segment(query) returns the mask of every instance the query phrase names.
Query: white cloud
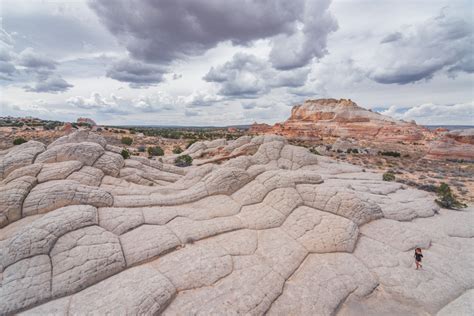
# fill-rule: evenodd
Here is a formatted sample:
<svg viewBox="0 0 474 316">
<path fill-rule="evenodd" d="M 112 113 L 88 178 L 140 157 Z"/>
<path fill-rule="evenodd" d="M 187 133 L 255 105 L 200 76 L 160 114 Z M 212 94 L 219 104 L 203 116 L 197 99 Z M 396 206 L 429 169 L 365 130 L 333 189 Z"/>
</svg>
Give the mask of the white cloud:
<svg viewBox="0 0 474 316">
<path fill-rule="evenodd" d="M 415 120 L 418 124 L 429 125 L 474 125 L 474 101 L 458 104 L 446 105 L 428 103 L 414 106 L 408 109 L 398 109 L 395 105 L 380 113 L 400 119 L 407 120 L 405 121 Z"/>
<path fill-rule="evenodd" d="M 474 60 L 472 52 L 472 47 L 474 40 L 474 25 L 471 14 L 466 16 L 464 12 L 456 12 L 445 7 L 439 15 L 431 18 L 422 23 L 408 26 L 398 33 L 390 34 L 382 40 L 381 45 L 378 46 L 372 62 L 374 63 L 370 70 L 370 77 L 377 82 L 385 84 L 405 84 L 430 79 L 437 73 L 443 70 L 453 73 L 462 71 L 470 73 L 474 72 Z"/>
<path fill-rule="evenodd" d="M 177 0 L 172 3 L 137 1 L 135 6 L 123 0 L 112 3 L 98 0 L 107 20 L 104 24 L 85 2 L 4 0 L 0 33 L 0 86 L 2 98 L 25 112 L 30 111 L 39 93 L 44 102 L 43 116 L 67 119 L 87 114 L 100 122 L 115 124 L 213 125 L 244 124 L 255 120 L 270 123 L 287 119 L 291 106 L 305 99 L 322 97 L 349 98 L 368 108 L 393 108 L 393 115 L 400 116 L 402 109 L 414 108 L 420 112 L 420 105 L 433 104 L 437 107 L 448 104 L 467 104 L 472 100 L 473 72 L 471 1 L 440 0 L 407 2 L 403 6 L 396 0 L 354 2 L 343 0 L 309 0 L 256 2 L 248 5 L 241 1 L 207 1 Z M 465 123 L 468 116 L 452 114 L 451 111 L 431 108 L 425 114 L 410 112 L 405 119 L 442 122 L 444 114 L 449 122 Z M 169 14 L 158 21 L 155 12 Z M 340 26 L 335 32 L 335 19 Z M 137 13 L 144 20 L 136 20 Z"/>
</svg>

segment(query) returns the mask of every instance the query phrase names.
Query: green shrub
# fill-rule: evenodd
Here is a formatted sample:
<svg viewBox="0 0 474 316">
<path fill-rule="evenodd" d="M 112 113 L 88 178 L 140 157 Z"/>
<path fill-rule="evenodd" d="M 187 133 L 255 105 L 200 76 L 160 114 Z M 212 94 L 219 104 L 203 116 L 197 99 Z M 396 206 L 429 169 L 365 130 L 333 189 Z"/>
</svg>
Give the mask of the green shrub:
<svg viewBox="0 0 474 316">
<path fill-rule="evenodd" d="M 193 140 L 192 140 L 186 145 L 186 149 L 187 149 L 193 144 L 198 141 L 195 139 Z"/>
<path fill-rule="evenodd" d="M 17 137 L 19 138 L 15 138 L 13 141 L 14 146 L 15 145 L 19 145 L 27 142 L 27 140 L 22 137 Z"/>
<path fill-rule="evenodd" d="M 133 143 L 133 139 L 129 137 L 124 136 L 124 137 L 121 138 L 121 143 L 126 145 L 129 146 Z"/>
<path fill-rule="evenodd" d="M 192 164 L 193 158 L 188 155 L 181 155 L 183 156 L 178 156 L 175 160 L 175 165 L 179 167 L 184 167 L 189 166 Z"/>
<path fill-rule="evenodd" d="M 183 151 L 181 147 L 179 146 L 177 146 L 173 148 L 172 152 L 175 154 L 181 154 Z"/>
<path fill-rule="evenodd" d="M 162 148 L 158 146 L 153 146 L 155 147 L 148 147 L 147 151 L 150 156 L 163 156 L 164 154 L 164 152 Z"/>
<path fill-rule="evenodd" d="M 385 156 L 399 157 L 402 155 L 398 152 L 392 151 L 382 151 L 384 152 L 380 152 L 377 154 Z"/>
<path fill-rule="evenodd" d="M 453 209 L 457 209 L 467 207 L 467 205 L 458 201 L 456 197 L 452 192 L 448 184 L 444 183 L 441 183 L 437 190 L 438 199 L 435 199 L 435 202 L 440 206 L 446 208 Z"/>
<path fill-rule="evenodd" d="M 145 146 L 138 146 L 137 150 L 139 151 L 137 152 L 145 152 L 146 148 Z"/>
<path fill-rule="evenodd" d="M 395 181 L 395 176 L 393 172 L 385 172 L 383 175 L 383 181 Z"/>
<path fill-rule="evenodd" d="M 129 153 L 128 149 L 123 149 L 121 152 L 121 154 L 124 159 L 128 159 L 130 156 L 130 151 Z"/>
<path fill-rule="evenodd" d="M 313 147 L 314 148 L 310 148 L 309 151 L 314 154 L 317 155 L 322 155 L 317 151 L 319 150 L 317 150 Z"/>
</svg>

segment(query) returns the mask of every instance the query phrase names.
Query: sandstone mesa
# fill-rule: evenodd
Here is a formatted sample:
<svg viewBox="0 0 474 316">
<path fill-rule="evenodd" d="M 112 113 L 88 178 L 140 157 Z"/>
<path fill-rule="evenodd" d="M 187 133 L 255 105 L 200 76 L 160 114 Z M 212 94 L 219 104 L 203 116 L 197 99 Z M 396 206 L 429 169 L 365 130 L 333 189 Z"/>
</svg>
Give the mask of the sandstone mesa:
<svg viewBox="0 0 474 316">
<path fill-rule="evenodd" d="M 171 164 L 175 156 L 166 157 L 161 161 L 132 156 L 124 160 L 116 147 L 108 145 L 102 137 L 91 132 L 79 131 L 61 138 L 47 146 L 33 140 L 0 153 L 0 314 L 59 315 L 109 314 L 220 315 L 248 314 L 253 315 L 336 315 L 403 313 L 441 315 L 472 315 L 472 289 L 474 285 L 474 210 L 455 211 L 438 208 L 432 194 L 392 182 L 383 182 L 379 173 L 366 172 L 359 167 L 312 154 L 304 148 L 291 145 L 281 136 L 245 136 L 233 141 L 219 140 L 195 143 L 183 153 L 195 157 L 195 166 L 180 169 Z M 335 112 L 320 110 L 321 104 L 306 103 L 292 111 L 292 118 L 276 130 L 309 137 L 315 121 L 337 121 L 343 128 L 335 128 L 332 122 L 322 124 L 321 131 L 339 135 L 350 132 L 366 137 L 386 135 L 386 141 L 400 125 L 372 112 L 363 123 L 374 127 L 358 129 L 360 111 L 351 101 L 335 102 L 328 100 L 329 106 L 338 108 Z M 425 130 L 411 123 L 403 123 L 407 131 L 394 138 L 419 139 Z M 425 269 L 414 271 L 412 252 L 415 247 L 423 247 L 425 256 Z M 466 135 L 456 135 L 451 138 L 457 142 Z M 295 131 L 296 119 L 302 125 Z M 207 152 L 211 158 L 200 159 Z"/>
<path fill-rule="evenodd" d="M 325 138 L 349 138 L 383 144 L 401 142 L 415 142 L 424 141 L 428 142 L 429 149 L 426 159 L 462 159 L 474 161 L 474 137 L 471 130 L 447 132 L 441 129 L 436 132 L 432 132 L 428 128 L 417 125 L 414 121 L 410 122 L 399 120 L 371 111 L 359 106 L 351 100 L 341 99 L 319 99 L 315 100 L 307 100 L 302 104 L 293 106 L 289 119 L 284 122 L 272 125 L 254 123 L 249 130 L 251 134 L 272 134 L 281 135 L 288 139 L 313 141 Z"/>
</svg>

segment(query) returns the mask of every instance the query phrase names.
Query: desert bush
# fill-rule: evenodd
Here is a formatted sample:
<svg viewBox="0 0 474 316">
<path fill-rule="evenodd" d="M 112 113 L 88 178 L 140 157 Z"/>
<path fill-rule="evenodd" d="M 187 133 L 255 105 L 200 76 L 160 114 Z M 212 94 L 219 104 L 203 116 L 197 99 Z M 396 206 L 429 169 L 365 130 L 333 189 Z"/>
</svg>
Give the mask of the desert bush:
<svg viewBox="0 0 474 316">
<path fill-rule="evenodd" d="M 175 165 L 179 167 L 184 167 L 189 166 L 191 165 L 193 160 L 191 156 L 187 155 L 180 155 L 182 156 L 178 156 L 175 160 Z"/>
<path fill-rule="evenodd" d="M 383 181 L 395 181 L 395 176 L 393 172 L 385 172 L 383 175 Z"/>
<path fill-rule="evenodd" d="M 195 139 L 193 140 L 192 140 L 186 145 L 186 149 L 187 149 L 193 144 L 198 141 Z"/>
<path fill-rule="evenodd" d="M 129 146 L 133 143 L 133 139 L 129 137 L 124 136 L 124 137 L 121 138 L 121 143 L 126 145 Z"/>
<path fill-rule="evenodd" d="M 137 147 L 138 152 L 145 152 L 146 151 L 146 147 L 144 146 L 138 146 L 138 149 Z"/>
<path fill-rule="evenodd" d="M 15 138 L 13 141 L 14 146 L 15 145 L 19 145 L 27 142 L 27 140 L 22 137 L 17 137 L 19 138 Z"/>
<path fill-rule="evenodd" d="M 441 183 L 437 190 L 438 199 L 435 199 L 435 202 L 440 206 L 446 208 L 453 209 L 457 209 L 467 207 L 467 205 L 457 200 L 456 196 L 453 194 L 448 184 L 444 183 Z"/>
<path fill-rule="evenodd" d="M 310 148 L 309 151 L 314 154 L 317 155 L 322 155 L 318 152 L 319 151 L 315 149 L 317 148 L 312 147 L 314 148 Z"/>
<path fill-rule="evenodd" d="M 396 157 L 400 157 L 402 155 L 398 152 L 392 151 L 382 151 L 384 152 L 379 152 L 379 155 L 388 156 Z"/>
<path fill-rule="evenodd" d="M 181 147 L 179 146 L 177 146 L 173 148 L 172 152 L 175 154 L 181 154 L 183 151 Z"/>
<path fill-rule="evenodd" d="M 122 157 L 125 159 L 131 158 L 130 157 L 130 151 L 129 153 L 128 149 L 123 149 L 121 152 Z"/>
<path fill-rule="evenodd" d="M 147 151 L 150 156 L 163 156 L 164 154 L 164 152 L 162 148 L 158 146 L 153 146 L 155 147 L 148 147 Z"/>
</svg>

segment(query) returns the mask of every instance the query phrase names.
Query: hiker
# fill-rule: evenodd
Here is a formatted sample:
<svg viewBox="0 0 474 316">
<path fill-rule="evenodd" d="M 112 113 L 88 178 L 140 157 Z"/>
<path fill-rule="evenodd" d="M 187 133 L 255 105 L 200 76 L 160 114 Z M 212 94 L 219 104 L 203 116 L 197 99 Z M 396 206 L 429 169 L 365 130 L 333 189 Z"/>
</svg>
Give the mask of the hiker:
<svg viewBox="0 0 474 316">
<path fill-rule="evenodd" d="M 415 256 L 416 269 L 422 268 L 422 264 L 421 264 L 423 256 L 422 253 L 421 248 L 416 248 L 415 251 L 414 258 Z"/>
</svg>

